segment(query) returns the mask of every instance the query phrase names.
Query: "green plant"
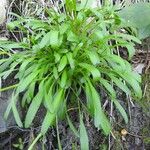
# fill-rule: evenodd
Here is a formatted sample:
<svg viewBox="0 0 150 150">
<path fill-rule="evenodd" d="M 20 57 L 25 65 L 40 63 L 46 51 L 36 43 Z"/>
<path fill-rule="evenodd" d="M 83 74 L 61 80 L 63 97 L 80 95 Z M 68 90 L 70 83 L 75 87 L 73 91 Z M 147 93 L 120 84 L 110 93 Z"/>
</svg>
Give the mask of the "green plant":
<svg viewBox="0 0 150 150">
<path fill-rule="evenodd" d="M 20 139 L 19 137 L 18 142 L 19 143 L 13 144 L 13 148 L 14 147 L 20 150 L 23 150 L 24 144 L 21 138 Z"/>
<path fill-rule="evenodd" d="M 81 147 L 88 149 L 88 140 L 85 127 L 83 121 L 83 112 L 87 112 L 94 120 L 94 124 L 98 129 L 102 129 L 106 135 L 110 133 L 111 129 L 111 126 L 109 121 L 102 106 L 102 100 L 97 90 L 97 87 L 103 88 L 123 117 L 126 123 L 128 122 L 127 114 L 116 98 L 116 93 L 115 88 L 118 87 L 128 95 L 133 95 L 140 98 L 142 94 L 140 86 L 141 79 L 139 75 L 132 71 L 131 66 L 128 61 L 120 57 L 119 54 L 118 48 L 124 47 L 128 52 L 130 60 L 134 53 L 134 42 L 141 43 L 136 37 L 121 32 L 120 27 L 121 19 L 116 13 L 114 7 L 108 5 L 98 8 L 91 9 L 89 1 L 83 1 L 77 4 L 75 0 L 66 0 L 64 12 L 58 12 L 51 8 L 45 11 L 47 18 L 43 20 L 31 17 L 25 18 L 20 17 L 15 21 L 8 24 L 8 28 L 12 31 L 22 31 L 23 37 L 22 42 L 1 41 L 0 45 L 1 49 L 0 55 L 3 57 L 0 61 L 0 77 L 5 80 L 11 73 L 15 74 L 14 78 L 17 79 L 18 83 L 2 89 L 1 91 L 13 89 L 12 99 L 5 114 L 6 119 L 12 109 L 17 125 L 27 128 L 30 127 L 40 106 L 43 105 L 47 111 L 43 121 L 40 133 L 31 146 L 31 148 L 39 138 L 46 133 L 49 127 L 53 125 L 59 120 L 65 116 L 67 116 L 68 124 L 78 138 L 80 136 Z M 69 116 L 69 108 L 76 107 L 79 113 L 80 119 L 80 134 L 75 128 Z M 23 109 L 28 107 L 26 116 L 23 125 L 16 107 L 17 100 L 20 93 L 23 95 L 21 102 Z M 86 99 L 84 100 L 80 98 L 81 93 L 86 95 Z M 21 50 L 19 51 L 15 51 L 16 48 Z M 60 146 L 60 141 L 58 137 L 59 144 Z"/>
<path fill-rule="evenodd" d="M 146 2 L 139 2 L 141 3 L 133 4 L 124 8 L 120 11 L 119 11 L 118 15 L 122 18 L 123 18 L 125 22 L 122 22 L 122 25 L 128 27 L 132 27 L 137 28 L 137 34 L 140 39 L 144 39 L 150 36 L 150 14 L 149 16 L 150 12 L 150 3 Z"/>
</svg>

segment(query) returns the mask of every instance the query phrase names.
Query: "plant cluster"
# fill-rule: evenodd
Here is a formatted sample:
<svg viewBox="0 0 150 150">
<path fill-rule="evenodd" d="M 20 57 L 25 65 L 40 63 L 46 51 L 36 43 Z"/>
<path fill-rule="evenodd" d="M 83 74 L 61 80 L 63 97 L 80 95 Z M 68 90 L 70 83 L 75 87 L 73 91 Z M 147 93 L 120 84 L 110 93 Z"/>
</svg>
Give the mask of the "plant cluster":
<svg viewBox="0 0 150 150">
<path fill-rule="evenodd" d="M 117 99 L 115 87 L 119 88 L 128 95 L 133 95 L 140 98 L 142 94 L 140 86 L 141 79 L 139 75 L 132 71 L 132 68 L 129 62 L 119 56 L 118 48 L 123 48 L 128 51 L 129 60 L 133 56 L 135 51 L 134 47 L 134 43 L 141 43 L 136 37 L 126 34 L 121 31 L 120 25 L 122 21 L 115 11 L 114 7 L 108 5 L 96 8 L 90 8 L 90 3 L 83 1 L 79 4 L 74 0 L 66 0 L 63 12 L 55 10 L 51 8 L 45 10 L 46 18 L 45 20 L 31 17 L 23 18 L 19 16 L 17 20 L 8 24 L 8 27 L 12 32 L 21 31 L 23 35 L 21 42 L 5 41 L 1 41 L 0 44 L 1 49 L 0 52 L 1 57 L 0 64 L 0 76 L 4 81 L 11 73 L 15 74 L 14 77 L 19 83 L 5 87 L 0 91 L 11 89 L 13 89 L 12 98 L 5 114 L 6 119 L 12 109 L 13 113 L 18 126 L 27 128 L 31 126 L 34 119 L 40 106 L 43 105 L 46 110 L 46 114 L 43 120 L 40 133 L 36 140 L 46 133 L 49 127 L 53 125 L 66 116 L 69 125 L 77 137 L 79 135 L 82 149 L 88 149 L 88 144 L 83 143 L 88 140 L 85 127 L 83 121 L 83 112 L 89 113 L 89 115 L 93 118 L 95 127 L 102 130 L 107 136 L 111 131 L 111 125 L 108 118 L 103 109 L 101 97 L 97 90 L 97 87 L 103 88 L 118 110 L 127 124 L 128 118 L 126 112 Z M 68 111 L 72 106 L 76 108 L 79 113 L 80 123 L 80 134 L 75 128 L 69 116 L 70 111 Z M 16 104 L 19 99 L 23 108 L 28 108 L 26 113 L 25 120 L 21 120 Z M 86 100 L 81 100 L 80 95 L 85 94 L 86 96 Z M 18 98 L 20 94 L 23 95 L 21 100 Z"/>
</svg>

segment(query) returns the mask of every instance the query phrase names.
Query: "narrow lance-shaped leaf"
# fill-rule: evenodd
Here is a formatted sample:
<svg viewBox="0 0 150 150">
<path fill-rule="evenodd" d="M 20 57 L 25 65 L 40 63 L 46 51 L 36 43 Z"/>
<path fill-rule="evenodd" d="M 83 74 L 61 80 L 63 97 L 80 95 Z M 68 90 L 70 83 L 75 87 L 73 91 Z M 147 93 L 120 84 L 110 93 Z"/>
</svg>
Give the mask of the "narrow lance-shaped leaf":
<svg viewBox="0 0 150 150">
<path fill-rule="evenodd" d="M 50 45 L 50 39 L 51 33 L 49 32 L 47 33 L 46 33 L 39 44 L 39 46 L 41 49 L 45 47 Z"/>
<path fill-rule="evenodd" d="M 42 134 L 44 135 L 47 131 L 50 126 L 52 126 L 56 118 L 57 112 L 60 106 L 61 102 L 62 100 L 63 102 L 63 96 L 64 90 L 62 89 L 61 88 L 55 97 L 53 101 L 52 107 L 53 109 L 53 113 L 52 113 L 48 111 L 47 111 L 46 115 L 42 124 L 41 131 Z"/>
<path fill-rule="evenodd" d="M 131 93 L 127 85 L 123 83 L 120 79 L 115 77 L 116 76 L 111 75 L 113 76 L 110 75 L 111 80 L 117 85 L 115 86 L 117 86 L 124 92 L 128 95 L 132 94 Z"/>
<path fill-rule="evenodd" d="M 141 44 L 141 41 L 137 38 L 134 36 L 127 34 L 122 33 L 118 33 L 117 36 L 120 37 L 121 37 L 130 41 L 133 41 L 139 44 Z"/>
<path fill-rule="evenodd" d="M 59 32 L 57 30 L 53 30 L 51 31 L 50 32 L 50 36 L 49 34 L 50 38 L 49 36 L 50 40 L 50 44 L 52 48 L 55 48 L 59 46 Z"/>
<path fill-rule="evenodd" d="M 16 106 L 16 104 L 14 100 L 12 100 L 12 109 L 14 116 L 16 122 L 19 127 L 23 127 L 23 125 L 19 114 L 18 109 Z"/>
<path fill-rule="evenodd" d="M 64 89 L 60 89 L 59 91 L 58 89 L 58 92 L 54 98 L 53 103 L 52 102 L 54 112 L 57 113 L 58 108 L 59 108 L 61 103 L 64 99 L 63 100 Z"/>
<path fill-rule="evenodd" d="M 67 114 L 67 119 L 70 129 L 72 130 L 76 137 L 79 137 L 79 134 L 77 130 L 74 126 L 68 115 Z"/>
<path fill-rule="evenodd" d="M 132 58 L 135 53 L 135 48 L 134 47 L 135 45 L 131 43 L 127 45 L 126 46 L 126 47 L 128 51 L 129 56 L 129 60 Z"/>
<path fill-rule="evenodd" d="M 116 107 L 119 111 L 127 124 L 128 121 L 128 117 L 125 111 L 118 101 L 117 102 L 116 95 L 114 88 L 113 89 L 112 85 L 109 84 L 106 80 L 102 79 L 100 79 L 100 83 L 103 84 L 103 85 L 110 94 L 110 97 L 111 99 L 114 103 Z"/>
<path fill-rule="evenodd" d="M 83 122 L 83 117 L 80 113 L 80 142 L 81 150 L 89 150 L 89 142 L 88 137 L 85 126 Z"/>
<path fill-rule="evenodd" d="M 71 68 L 74 69 L 75 67 L 73 56 L 73 54 L 69 52 L 69 53 L 66 54 L 67 58 Z"/>
<path fill-rule="evenodd" d="M 65 88 L 65 87 L 67 83 L 67 77 L 68 79 L 67 75 L 67 71 L 65 69 L 62 74 L 60 84 L 61 88 Z"/>
<path fill-rule="evenodd" d="M 111 126 L 107 118 L 102 109 L 101 103 L 100 102 L 100 98 L 97 92 L 93 86 L 90 81 L 88 81 L 89 87 L 91 91 L 92 98 L 94 105 L 95 110 L 94 115 L 94 121 L 95 127 L 99 128 L 103 128 L 102 129 L 107 136 L 109 134 L 111 130 Z"/>
<path fill-rule="evenodd" d="M 116 93 L 112 86 L 108 83 L 108 81 L 102 78 L 100 78 L 99 82 L 100 80 L 100 84 L 102 84 L 110 94 L 112 97 L 116 98 Z"/>
<path fill-rule="evenodd" d="M 118 72 L 119 75 L 133 88 L 134 92 L 135 95 L 139 98 L 143 97 L 142 96 L 142 91 L 139 83 L 136 79 L 135 80 L 136 76 L 133 76 L 132 73 L 126 73 L 122 74 Z"/>
<path fill-rule="evenodd" d="M 100 61 L 99 57 L 97 53 L 93 51 L 89 51 L 88 54 L 89 57 L 93 65 L 96 65 L 100 63 Z"/>
<path fill-rule="evenodd" d="M 53 108 L 52 110 L 53 105 L 52 107 L 53 95 L 53 87 L 54 89 L 53 85 L 53 83 L 49 89 L 48 94 L 45 89 L 44 91 L 44 104 L 47 110 L 52 113 L 52 112 Z"/>
<path fill-rule="evenodd" d="M 49 127 L 53 125 L 56 118 L 56 114 L 54 113 L 50 113 L 48 110 L 47 112 L 42 123 L 41 131 L 42 135 L 45 135 L 49 128 Z"/>
<path fill-rule="evenodd" d="M 64 69 L 67 64 L 67 57 L 65 56 L 63 56 L 60 61 L 58 68 L 58 72 L 60 72 Z"/>
<path fill-rule="evenodd" d="M 118 100 L 112 98 L 112 100 L 114 103 L 116 107 L 119 111 L 122 116 L 123 117 L 126 124 L 128 123 L 128 117 L 126 112 L 119 102 L 118 101 Z"/>
<path fill-rule="evenodd" d="M 92 74 L 93 78 L 93 79 L 97 79 L 101 76 L 99 70 L 95 67 L 92 65 L 85 63 L 81 63 L 78 65 L 85 69 Z"/>
<path fill-rule="evenodd" d="M 20 92 L 24 91 L 28 86 L 32 81 L 33 83 L 34 78 L 36 78 L 39 72 L 37 71 L 38 72 L 34 72 L 29 75 L 25 78 L 22 79 L 19 83 L 18 88 Z"/>
<path fill-rule="evenodd" d="M 16 105 L 18 98 L 18 92 L 17 94 L 15 90 L 12 94 L 10 101 L 10 103 L 8 105 L 6 110 L 4 114 L 4 118 L 7 119 L 8 119 L 8 117 L 12 109 L 14 116 L 15 120 L 18 126 L 23 127 L 23 125 L 18 112 L 16 106 Z"/>
<path fill-rule="evenodd" d="M 25 127 L 28 128 L 31 124 L 33 120 L 34 119 L 37 112 L 42 102 L 43 98 L 43 88 L 44 80 L 40 83 L 39 87 L 39 91 L 32 101 L 29 107 L 28 111 L 26 115 L 25 122 Z"/>
<path fill-rule="evenodd" d="M 58 71 L 58 70 L 54 65 L 53 70 L 53 75 L 55 79 L 58 79 L 59 78 Z"/>
<path fill-rule="evenodd" d="M 95 111 L 94 107 L 94 104 L 92 98 L 92 94 L 89 87 L 88 83 L 85 83 L 85 90 L 86 94 L 87 106 L 90 114 L 94 115 L 94 109 Z"/>
<path fill-rule="evenodd" d="M 12 101 L 13 97 L 15 99 L 17 99 L 17 95 L 14 94 L 14 91 L 12 94 L 12 99 L 10 99 L 10 101 L 4 114 L 4 118 L 7 119 L 8 119 L 8 117 L 12 108 Z"/>
</svg>

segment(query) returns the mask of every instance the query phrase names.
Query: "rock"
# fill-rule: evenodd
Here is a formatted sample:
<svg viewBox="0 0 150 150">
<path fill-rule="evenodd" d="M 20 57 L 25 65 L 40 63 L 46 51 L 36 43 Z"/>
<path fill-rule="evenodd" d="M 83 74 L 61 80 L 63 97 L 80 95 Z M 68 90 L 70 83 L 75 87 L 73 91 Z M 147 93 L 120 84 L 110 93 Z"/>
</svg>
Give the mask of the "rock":
<svg viewBox="0 0 150 150">
<path fill-rule="evenodd" d="M 45 0 L 38 0 L 39 4 L 43 5 L 44 7 L 45 3 Z"/>
<path fill-rule="evenodd" d="M 8 105 L 9 104 L 12 93 L 12 91 L 5 91 L 7 92 L 2 92 L 0 96 L 0 133 L 4 132 L 8 130 L 8 127 L 15 125 L 15 121 L 12 113 L 10 114 L 8 119 L 7 122 L 4 118 L 4 114 Z"/>
<path fill-rule="evenodd" d="M 6 11 L 7 1 L 5 0 L 0 0 L 0 24 L 4 23 L 4 22 L 6 18 Z"/>
<path fill-rule="evenodd" d="M 134 69 L 134 71 L 140 74 L 142 74 L 143 70 L 145 66 L 145 64 L 141 63 L 137 65 Z"/>
</svg>

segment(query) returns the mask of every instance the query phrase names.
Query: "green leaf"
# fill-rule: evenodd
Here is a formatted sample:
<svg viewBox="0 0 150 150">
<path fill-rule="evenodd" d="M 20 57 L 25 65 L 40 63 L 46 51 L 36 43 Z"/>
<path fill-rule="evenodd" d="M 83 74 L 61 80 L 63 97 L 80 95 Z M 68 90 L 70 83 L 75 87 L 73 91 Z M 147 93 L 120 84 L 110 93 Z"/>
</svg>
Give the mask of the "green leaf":
<svg viewBox="0 0 150 150">
<path fill-rule="evenodd" d="M 4 49 L 8 50 L 18 48 L 28 48 L 28 45 L 26 43 L 20 42 L 9 42 L 3 41 L 3 43 L 1 43 L 1 47 Z"/>
<path fill-rule="evenodd" d="M 70 129 L 72 130 L 76 137 L 80 137 L 78 132 L 76 128 L 74 126 L 68 115 L 67 114 L 67 119 Z"/>
<path fill-rule="evenodd" d="M 43 98 L 43 88 L 44 80 L 40 83 L 39 87 L 39 91 L 32 101 L 32 102 L 29 107 L 26 115 L 25 122 L 25 128 L 28 128 L 31 124 L 33 120 L 34 119 L 37 112 L 42 102 Z"/>
<path fill-rule="evenodd" d="M 47 32 L 49 33 L 46 33 L 39 44 L 39 46 L 41 49 L 50 45 L 50 40 L 51 32 Z"/>
<path fill-rule="evenodd" d="M 88 137 L 85 126 L 83 122 L 83 117 L 80 113 L 80 142 L 81 150 L 89 150 L 89 142 Z"/>
<path fill-rule="evenodd" d="M 58 79 L 59 78 L 58 71 L 58 70 L 54 65 L 53 70 L 53 74 L 55 79 Z"/>
<path fill-rule="evenodd" d="M 125 79 L 127 83 L 133 88 L 134 92 L 134 93 L 138 98 L 142 98 L 142 91 L 138 81 L 134 79 L 137 77 L 135 76 L 133 76 L 132 73 L 127 73 L 121 74 L 118 72 L 123 79 L 124 77 L 124 81 Z"/>
<path fill-rule="evenodd" d="M 28 58 L 30 59 L 24 60 L 19 69 L 20 72 L 24 70 L 25 70 L 26 66 L 32 61 L 33 61 L 33 58 Z"/>
<path fill-rule="evenodd" d="M 53 85 L 51 85 L 51 87 L 49 89 L 48 93 L 47 93 L 45 88 L 44 93 L 45 91 L 44 96 L 44 104 L 47 110 L 52 113 L 53 108 L 52 110 L 53 105 L 52 107 L 53 93 Z"/>
<path fill-rule="evenodd" d="M 23 127 L 22 120 L 21 122 L 20 116 L 18 110 L 16 106 L 16 101 L 18 101 L 14 99 L 17 98 L 17 99 L 19 98 L 13 95 L 12 96 L 12 100 L 11 101 L 12 105 L 12 109 L 14 116 L 16 122 L 19 127 Z"/>
<path fill-rule="evenodd" d="M 50 113 L 48 110 L 47 112 L 44 119 L 42 123 L 41 131 L 42 135 L 45 135 L 49 128 L 49 127 L 53 125 L 56 118 L 56 114 L 54 113 Z"/>
<path fill-rule="evenodd" d="M 1 65 L 7 61 L 9 60 L 7 59 L 3 59 L 5 58 L 1 59 L 0 60 L 0 65 Z"/>
<path fill-rule="evenodd" d="M 19 24 L 23 21 L 19 20 L 16 20 L 18 21 L 15 21 L 7 23 L 7 25 L 8 29 L 12 30 L 19 26 L 21 25 Z"/>
<path fill-rule="evenodd" d="M 97 53 L 93 51 L 88 51 L 88 55 L 93 65 L 96 65 L 100 63 L 100 61 L 99 57 Z"/>
<path fill-rule="evenodd" d="M 131 45 L 126 46 L 129 54 L 129 60 L 134 56 L 135 52 L 134 44 L 129 44 Z"/>
<path fill-rule="evenodd" d="M 112 100 L 114 103 L 116 107 L 117 108 L 124 119 L 126 124 L 128 123 L 128 118 L 127 114 L 124 109 L 121 105 L 117 100 L 112 98 Z"/>
<path fill-rule="evenodd" d="M 117 70 L 118 69 L 122 71 L 125 71 L 129 68 L 126 68 L 125 60 L 120 57 L 120 56 L 112 54 L 113 55 L 107 56 L 109 55 L 105 56 L 106 60 L 110 63 L 113 68 Z"/>
<path fill-rule="evenodd" d="M 67 12 L 71 14 L 76 11 L 76 2 L 77 4 L 76 0 L 65 0 L 66 4 L 66 6 L 65 4 Z"/>
<path fill-rule="evenodd" d="M 89 80 L 88 82 L 91 93 L 92 97 L 91 97 L 93 102 L 95 111 L 94 114 L 94 121 L 95 127 L 99 128 L 103 128 L 102 129 L 107 136 L 109 134 L 111 130 L 111 126 L 109 122 L 102 109 L 101 103 L 100 102 L 100 98 L 97 92 L 93 86 L 90 82 Z"/>
<path fill-rule="evenodd" d="M 20 81 L 18 86 L 18 90 L 21 92 L 25 90 L 29 85 L 32 81 L 33 83 L 33 81 L 37 76 L 39 72 L 37 71 L 38 72 L 34 72 L 29 75 L 25 78 L 24 78 L 21 80 Z"/>
<path fill-rule="evenodd" d="M 64 89 L 62 89 L 58 90 L 58 93 L 56 93 L 56 97 L 55 95 L 52 105 L 54 107 L 52 107 L 55 113 L 57 113 L 58 109 L 59 108 L 61 103 L 63 100 Z"/>
<path fill-rule="evenodd" d="M 94 115 L 94 110 L 95 112 L 94 105 L 92 97 L 92 94 L 89 86 L 88 83 L 85 83 L 85 90 L 86 94 L 87 106 L 89 111 L 92 116 Z"/>
<path fill-rule="evenodd" d="M 131 4 L 131 5 L 124 8 L 118 12 L 119 16 L 125 20 L 125 25 L 128 26 L 133 26 L 139 29 L 145 28 L 146 26 L 150 24 L 150 15 L 149 17 L 150 11 L 150 3 L 146 2 L 139 2 L 141 3 L 137 3 Z"/>
<path fill-rule="evenodd" d="M 150 37 L 150 24 L 144 27 L 145 28 L 140 28 L 139 30 L 139 34 L 138 35 L 140 39 L 144 39 L 148 37 Z"/>
<path fill-rule="evenodd" d="M 13 62 L 13 58 L 11 56 L 8 60 L 7 58 L 7 61 L 3 61 L 5 62 L 1 61 L 3 62 L 0 66 L 0 73 L 2 73 L 7 69 L 5 68 L 9 67 L 9 65 Z"/>
<path fill-rule="evenodd" d="M 118 101 L 116 99 L 116 93 L 112 86 L 112 85 L 109 84 L 107 80 L 101 79 L 100 78 L 100 83 L 103 84 L 103 85 L 110 94 L 110 97 L 112 101 L 113 101 L 116 106 L 116 107 L 119 111 L 123 117 L 126 123 L 128 123 L 128 119 L 127 115 L 125 111 Z M 116 80 L 119 81 L 119 80 L 120 79 Z"/>
<path fill-rule="evenodd" d="M 33 29 L 31 30 L 36 30 L 40 28 L 45 29 L 49 29 L 50 27 L 48 23 L 43 21 L 44 20 L 38 20 L 34 18 L 35 19 L 26 19 L 26 25 L 27 27 L 31 27 Z"/>
<path fill-rule="evenodd" d="M 58 67 L 58 72 L 60 72 L 66 67 L 67 63 L 67 59 L 66 55 L 61 58 L 60 63 Z"/>
<path fill-rule="evenodd" d="M 22 120 L 21 122 L 20 116 L 18 110 L 18 108 L 17 108 L 15 103 L 13 101 L 12 103 L 12 109 L 14 116 L 16 122 L 19 127 L 23 127 Z"/>
<path fill-rule="evenodd" d="M 9 103 L 6 110 L 4 114 L 4 118 L 7 120 L 11 110 L 12 110 L 12 100 L 13 102 L 16 98 L 17 100 L 17 95 L 13 94 L 15 93 L 13 91 L 10 101 L 9 99 Z"/>
<path fill-rule="evenodd" d="M 67 58 L 71 68 L 74 69 L 75 67 L 73 56 L 74 55 L 70 52 L 66 54 Z"/>
<path fill-rule="evenodd" d="M 85 63 L 79 63 L 79 66 L 85 69 L 92 74 L 94 80 L 95 79 L 99 79 L 100 75 L 101 77 L 99 70 L 95 67 L 92 65 Z"/>
<path fill-rule="evenodd" d="M 64 90 L 62 89 L 60 89 L 54 98 L 52 105 L 53 113 L 52 113 L 49 111 L 47 111 L 46 115 L 42 124 L 41 131 L 42 134 L 44 135 L 47 131 L 49 127 L 53 125 L 57 115 L 58 110 L 62 101 L 63 101 L 63 96 Z"/>
<path fill-rule="evenodd" d="M 9 115 L 11 110 L 13 111 L 14 117 L 16 122 L 19 127 L 23 127 L 23 125 L 18 112 L 16 107 L 16 103 L 18 99 L 18 94 L 14 92 L 13 91 L 10 101 L 10 103 L 9 103 L 5 113 L 4 114 L 4 118 L 7 119 Z"/>
<path fill-rule="evenodd" d="M 109 75 L 112 81 L 123 91 L 128 95 L 132 94 L 131 93 L 128 87 L 128 86 L 121 82 L 121 80 L 110 74 L 111 75 Z"/>
<path fill-rule="evenodd" d="M 3 73 L 3 79 L 5 80 L 12 72 L 16 70 L 16 68 L 15 70 L 16 66 L 21 62 L 17 61 L 19 62 L 13 62 L 10 67 L 10 69 L 4 72 Z M 0 74 L 0 76 L 1 76 L 1 75 Z"/>
<path fill-rule="evenodd" d="M 50 38 L 49 36 L 50 40 L 50 44 L 52 48 L 56 48 L 60 45 L 58 44 L 61 44 L 59 40 L 59 32 L 57 30 L 54 30 L 50 31 Z"/>
<path fill-rule="evenodd" d="M 54 51 L 55 63 L 58 63 L 59 62 L 61 57 L 59 53 L 55 52 Z"/>
<path fill-rule="evenodd" d="M 108 81 L 102 78 L 100 78 L 99 82 L 100 80 L 100 84 L 102 84 L 110 94 L 113 98 L 116 98 L 116 93 L 112 86 L 112 85 L 109 84 Z"/>
<path fill-rule="evenodd" d="M 78 42 L 79 41 L 79 37 L 77 37 L 74 33 L 70 31 L 69 33 L 68 31 L 68 35 L 67 40 L 71 42 Z"/>
<path fill-rule="evenodd" d="M 60 29 L 60 34 L 64 34 L 66 31 L 67 33 L 67 31 L 69 28 L 69 24 L 65 23 L 64 23 L 63 24 L 62 23 L 60 27 L 59 31 Z"/>
<path fill-rule="evenodd" d="M 96 0 L 82 0 L 80 4 L 76 5 L 78 6 L 77 9 L 78 11 L 82 9 L 91 8 L 92 4 L 96 2 Z"/>
<path fill-rule="evenodd" d="M 124 39 L 135 42 L 139 44 L 141 44 L 141 41 L 137 38 L 134 36 L 127 34 L 122 33 L 118 33 L 117 35 L 118 37 L 122 37 Z"/>
<path fill-rule="evenodd" d="M 67 77 L 68 79 L 67 75 L 67 71 L 65 69 L 62 74 L 60 84 L 61 88 L 65 88 L 67 84 Z"/>
</svg>

